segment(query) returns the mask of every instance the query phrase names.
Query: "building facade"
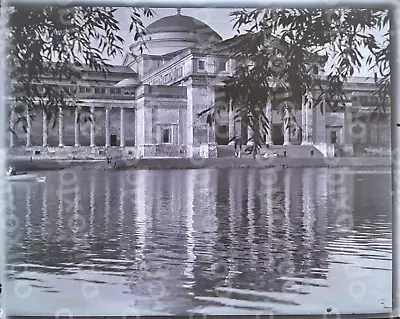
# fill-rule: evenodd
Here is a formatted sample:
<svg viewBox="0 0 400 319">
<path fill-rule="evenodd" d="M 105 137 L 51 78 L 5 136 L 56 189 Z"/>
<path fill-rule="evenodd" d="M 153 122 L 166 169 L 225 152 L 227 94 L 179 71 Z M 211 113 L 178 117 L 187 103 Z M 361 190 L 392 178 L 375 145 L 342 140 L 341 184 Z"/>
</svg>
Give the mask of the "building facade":
<svg viewBox="0 0 400 319">
<path fill-rule="evenodd" d="M 177 14 L 160 19 L 148 26 L 145 42 L 147 49 L 142 55 L 138 50 L 139 42 L 132 45 L 125 58 L 123 66 L 114 66 L 106 79 L 102 74 L 88 70 L 84 83 L 77 87 L 69 83 L 57 83 L 66 90 L 74 88 L 78 99 L 83 102 L 81 108 L 72 109 L 60 109 L 58 118 L 52 124 L 47 121 L 45 112 L 36 112 L 34 120 L 28 120 L 27 133 L 18 127 L 9 135 L 10 155 L 17 155 L 95 158 L 105 156 L 116 156 L 140 158 L 165 157 L 217 157 L 235 135 L 251 136 L 251 130 L 236 122 L 232 112 L 227 112 L 216 119 L 215 125 L 208 125 L 204 117 L 198 117 L 199 113 L 221 101 L 219 90 L 227 76 L 234 74 L 237 63 L 223 48 L 229 44 L 230 39 L 226 40 L 204 23 L 194 18 L 180 14 L 179 9 Z M 385 154 L 390 150 L 390 109 L 385 113 L 374 114 L 378 100 L 371 94 L 375 88 L 374 82 L 361 78 L 354 78 L 346 86 L 348 105 L 342 110 L 320 112 L 319 108 L 308 108 L 300 102 L 293 114 L 298 125 L 284 125 L 284 119 L 273 104 L 266 105 L 266 114 L 272 124 L 263 140 L 270 149 L 282 147 L 297 149 L 299 156 L 309 156 L 311 150 L 318 156 Z M 91 111 L 92 121 L 83 122 L 79 120 L 82 107 Z M 14 128 L 16 123 L 14 113 L 10 110 L 10 126 Z M 223 49 L 209 51 L 210 46 Z"/>
</svg>

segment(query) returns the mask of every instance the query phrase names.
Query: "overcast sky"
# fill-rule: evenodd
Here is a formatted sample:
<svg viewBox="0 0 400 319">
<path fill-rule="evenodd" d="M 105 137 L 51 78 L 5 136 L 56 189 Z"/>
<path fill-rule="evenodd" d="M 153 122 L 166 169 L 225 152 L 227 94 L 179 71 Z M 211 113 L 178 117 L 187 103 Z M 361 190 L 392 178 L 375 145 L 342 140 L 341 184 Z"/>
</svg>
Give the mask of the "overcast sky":
<svg viewBox="0 0 400 319">
<path fill-rule="evenodd" d="M 228 15 L 235 9 L 223 8 L 181 8 L 181 14 L 195 17 L 208 25 L 218 33 L 225 39 L 232 37 L 236 34 L 236 30 L 233 30 L 233 22 L 230 22 L 232 18 Z M 125 50 L 128 51 L 129 46 L 133 43 L 133 34 L 129 34 L 130 16 L 130 8 L 120 8 L 117 12 L 117 16 L 121 24 L 122 35 L 125 40 Z M 176 14 L 176 8 L 160 8 L 158 9 L 154 9 L 157 15 L 152 18 L 144 18 L 143 22 L 146 26 L 155 21 L 163 17 Z M 359 73 L 355 74 L 355 76 L 369 76 L 368 68 L 364 66 Z M 123 61 L 123 57 L 119 57 L 112 63 L 121 65 Z M 363 51 L 364 56 L 367 56 L 368 51 Z M 373 33 L 377 35 L 375 31 Z"/>
</svg>

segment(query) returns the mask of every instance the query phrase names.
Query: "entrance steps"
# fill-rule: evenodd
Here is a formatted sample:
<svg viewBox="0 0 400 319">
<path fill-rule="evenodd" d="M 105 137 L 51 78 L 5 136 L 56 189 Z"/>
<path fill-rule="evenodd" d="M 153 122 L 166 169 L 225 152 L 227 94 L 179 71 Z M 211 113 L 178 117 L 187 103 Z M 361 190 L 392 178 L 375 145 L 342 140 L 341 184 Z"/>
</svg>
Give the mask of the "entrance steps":
<svg viewBox="0 0 400 319">
<path fill-rule="evenodd" d="M 272 157 L 275 153 L 279 156 L 283 157 L 286 150 L 286 157 L 307 158 L 311 157 L 311 151 L 313 151 L 312 157 L 324 157 L 322 153 L 313 145 L 273 145 L 268 148 L 264 145 L 261 149 L 261 155 L 270 154 Z M 217 150 L 218 148 L 218 157 L 234 157 L 235 153 L 233 145 L 218 145 Z M 242 149 L 242 157 L 252 157 L 252 155 L 243 154 L 245 149 L 248 146 L 244 145 Z"/>
<path fill-rule="evenodd" d="M 267 153 L 273 155 L 274 152 L 280 156 L 284 156 L 284 152 L 286 151 L 286 156 L 289 157 L 303 158 L 316 157 L 324 157 L 324 156 L 315 146 L 311 145 L 273 145 L 268 148 L 264 147 L 262 149 L 261 154 L 263 154 Z M 313 155 L 310 154 L 313 153 Z"/>
</svg>

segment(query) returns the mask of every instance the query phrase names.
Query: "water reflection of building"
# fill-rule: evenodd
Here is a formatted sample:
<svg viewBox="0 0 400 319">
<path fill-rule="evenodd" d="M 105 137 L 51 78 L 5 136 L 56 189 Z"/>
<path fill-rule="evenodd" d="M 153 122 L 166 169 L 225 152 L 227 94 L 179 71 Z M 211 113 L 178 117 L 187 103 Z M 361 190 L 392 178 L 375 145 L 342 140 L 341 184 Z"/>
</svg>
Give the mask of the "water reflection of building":
<svg viewBox="0 0 400 319">
<path fill-rule="evenodd" d="M 29 183 L 27 184 L 26 185 L 26 228 L 28 237 L 31 237 L 32 229 L 31 217 L 32 215 L 32 210 L 31 195 L 32 197 L 31 190 L 31 186 Z M 12 196 L 12 199 L 14 199 L 14 196 Z M 16 203 L 15 203 L 16 205 L 18 204 Z"/>
<path fill-rule="evenodd" d="M 89 234 L 90 238 L 93 238 L 94 234 L 95 211 L 95 207 L 96 197 L 95 193 L 96 185 L 96 177 L 95 173 L 90 175 L 89 188 L 89 212 L 90 210 L 89 217 Z"/>
<path fill-rule="evenodd" d="M 106 174 L 105 177 L 105 236 L 107 237 L 110 224 L 110 190 L 111 192 L 110 183 L 110 178 L 109 174 Z"/>
<path fill-rule="evenodd" d="M 49 226 L 48 223 L 48 185 L 45 183 L 43 187 L 42 208 L 42 217 L 40 226 L 41 228 L 41 233 L 42 239 L 46 239 L 45 238 L 47 235 L 47 231 L 46 226 Z"/>
<path fill-rule="evenodd" d="M 335 218 L 328 219 L 332 214 L 332 204 L 328 200 L 334 187 L 328 183 L 329 173 L 328 169 L 312 170 L 286 169 L 278 173 L 278 182 L 275 189 L 269 189 L 259 181 L 260 170 L 229 169 L 231 170 L 143 171 L 130 172 L 129 181 L 135 181 L 135 186 L 129 182 L 126 172 L 109 172 L 103 174 L 87 171 L 79 172 L 80 199 L 74 193 L 62 195 L 64 187 L 58 173 L 49 173 L 48 179 L 52 184 L 45 190 L 43 184 L 13 185 L 13 195 L 19 216 L 25 222 L 21 230 L 21 240 L 24 251 L 23 262 L 27 264 L 43 264 L 43 271 L 55 272 L 72 271 L 83 260 L 93 260 L 98 273 L 117 273 L 126 277 L 132 293 L 141 288 L 139 279 L 162 281 L 170 292 L 180 296 L 190 293 L 197 295 L 213 295 L 216 284 L 223 284 L 245 289 L 252 285 L 252 289 L 280 291 L 283 287 L 282 276 L 278 271 L 282 259 L 291 259 L 294 265 L 294 276 L 302 277 L 325 278 L 324 270 L 328 265 L 326 244 L 338 235 L 331 229 Z M 76 240 L 73 235 L 79 228 L 78 212 L 87 220 L 88 240 Z M 357 182 L 355 174 L 347 176 L 343 187 L 352 199 L 352 184 Z M 69 260 L 69 251 L 74 248 L 79 253 L 74 260 Z M 364 216 L 365 212 L 355 211 L 356 216 Z M 43 259 L 47 251 L 52 251 L 48 259 Z M 354 198 L 355 205 L 361 205 L 358 198 Z M 67 225 L 69 220 L 73 221 L 72 228 Z M 57 266 L 56 271 L 45 266 Z M 211 269 L 217 265 L 223 266 L 217 269 Z M 382 217 L 370 216 L 377 220 Z M 72 209 L 67 209 L 72 202 Z"/>
<path fill-rule="evenodd" d="M 328 182 L 329 170 L 325 169 L 322 169 L 315 175 L 313 184 L 315 185 L 313 195 L 315 198 L 316 208 L 315 206 L 316 218 L 314 236 L 315 243 L 314 246 L 313 257 L 316 263 L 316 267 L 322 275 L 318 275 L 318 271 L 313 273 L 313 277 L 325 278 L 325 274 L 328 267 L 328 254 L 326 250 L 328 239 L 327 226 L 328 228 L 328 211 L 329 201 L 328 190 L 330 187 Z"/>
<path fill-rule="evenodd" d="M 247 237 L 247 241 L 249 245 L 249 259 L 248 261 L 250 269 L 256 269 L 257 257 L 257 251 L 255 241 L 255 205 L 256 205 L 255 201 L 259 199 L 255 196 L 257 191 L 257 170 L 251 170 L 248 172 L 247 179 L 248 188 L 247 195 L 248 195 L 247 202 L 247 210 L 248 214 L 247 219 L 248 226 Z"/>
<path fill-rule="evenodd" d="M 194 267 L 196 259 L 195 248 L 195 244 L 196 240 L 194 232 L 195 230 L 194 217 L 195 213 L 193 204 L 194 198 L 194 191 L 196 179 L 196 175 L 198 174 L 198 170 L 193 170 L 188 172 L 186 177 L 185 183 L 180 183 L 180 198 L 182 202 L 185 197 L 181 195 L 183 195 L 186 187 L 187 194 L 186 201 L 186 225 L 187 245 L 186 243 L 187 251 L 187 256 L 185 264 L 184 274 L 186 279 L 185 286 L 191 292 L 193 287 L 195 277 L 194 276 Z M 179 208 L 179 212 L 185 208 L 182 203 Z"/>
<path fill-rule="evenodd" d="M 292 195 L 291 190 L 292 174 L 292 170 L 290 169 L 291 170 L 287 170 L 285 175 L 284 176 L 284 230 L 285 234 L 284 239 L 285 243 L 287 243 L 286 249 L 287 255 L 287 260 L 292 260 L 292 255 L 293 247 L 291 239 L 291 212 L 292 208 L 291 199 Z"/>
<path fill-rule="evenodd" d="M 312 254 L 314 247 L 315 240 L 314 233 L 314 225 L 316 217 L 316 210 L 314 201 L 315 199 L 315 187 L 312 169 L 305 169 L 303 176 L 303 217 L 302 219 L 304 232 L 303 234 L 304 238 L 303 242 L 304 244 L 303 249 L 303 261 L 306 266 L 307 271 L 312 265 Z M 305 274 L 308 275 L 308 273 Z"/>
<path fill-rule="evenodd" d="M 136 202 L 134 202 L 136 207 L 135 215 L 136 215 L 135 223 L 137 243 L 138 243 L 136 250 L 136 264 L 145 266 L 145 256 L 144 251 L 146 243 L 147 228 L 147 224 L 146 203 L 146 192 L 145 194 L 146 186 L 146 175 L 144 171 L 139 171 L 136 177 L 136 182 L 134 187 L 136 194 Z"/>
<path fill-rule="evenodd" d="M 214 261 L 220 261 L 220 265 L 226 265 L 226 275 L 218 278 L 205 276 L 201 273 L 196 272 L 196 283 L 195 290 L 199 293 L 211 289 L 225 279 L 236 287 L 246 289 L 250 285 L 261 290 L 271 288 L 277 291 L 283 288 L 283 282 L 277 281 L 283 274 L 279 272 L 281 263 L 285 260 L 292 260 L 294 264 L 294 276 L 314 276 L 313 270 L 327 265 L 326 257 L 323 253 L 324 247 L 316 241 L 323 235 L 318 228 L 326 217 L 326 194 L 322 194 L 319 204 L 314 201 L 320 195 L 315 191 L 318 186 L 327 192 L 326 178 L 321 178 L 317 186 L 312 173 L 306 171 L 299 175 L 298 171 L 289 169 L 284 172 L 278 172 L 280 182 L 276 187 L 269 188 L 259 182 L 259 171 L 232 170 L 218 173 L 219 185 L 217 192 L 217 232 L 214 253 Z M 321 215 L 317 213 L 319 209 L 325 210 Z M 303 197 L 299 192 L 303 187 Z M 228 180 L 228 185 L 222 186 Z M 225 202 L 227 194 L 229 201 Z"/>
</svg>

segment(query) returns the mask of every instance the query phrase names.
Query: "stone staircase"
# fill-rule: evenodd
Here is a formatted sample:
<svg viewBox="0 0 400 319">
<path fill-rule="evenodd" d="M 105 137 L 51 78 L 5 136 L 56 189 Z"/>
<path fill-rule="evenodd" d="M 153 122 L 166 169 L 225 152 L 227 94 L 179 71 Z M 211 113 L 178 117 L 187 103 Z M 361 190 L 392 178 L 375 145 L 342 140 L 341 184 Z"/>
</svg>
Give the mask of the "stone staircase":
<svg viewBox="0 0 400 319">
<path fill-rule="evenodd" d="M 283 157 L 286 150 L 286 157 L 303 158 L 307 158 L 311 157 L 311 151 L 313 151 L 313 157 L 323 157 L 323 155 L 315 146 L 309 145 L 291 145 L 287 146 L 279 145 L 273 145 L 268 148 L 265 146 L 261 148 L 261 156 L 267 153 L 273 156 L 275 153 L 279 156 Z M 235 154 L 233 145 L 218 145 L 218 157 L 234 157 Z M 242 151 L 242 158 L 252 157 L 252 154 L 248 155 L 243 152 L 247 146 L 243 146 Z"/>
<path fill-rule="evenodd" d="M 280 156 L 284 156 L 284 152 L 286 151 L 286 157 L 304 158 L 315 157 L 324 157 L 322 153 L 314 146 L 310 145 L 291 145 L 285 146 L 279 145 L 275 145 L 268 148 L 266 148 L 266 147 L 262 149 L 262 154 L 268 153 L 269 154 L 273 155 L 273 153 L 277 154 Z M 311 152 L 313 152 L 313 155 L 311 155 Z"/>
</svg>

